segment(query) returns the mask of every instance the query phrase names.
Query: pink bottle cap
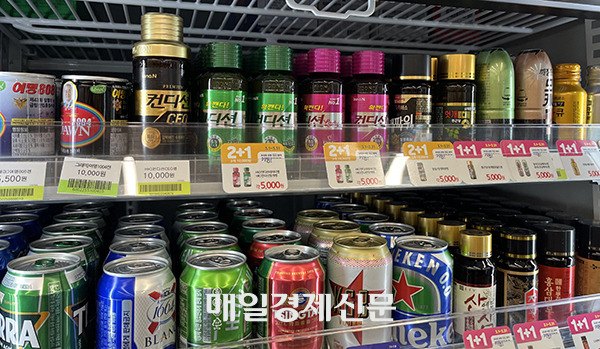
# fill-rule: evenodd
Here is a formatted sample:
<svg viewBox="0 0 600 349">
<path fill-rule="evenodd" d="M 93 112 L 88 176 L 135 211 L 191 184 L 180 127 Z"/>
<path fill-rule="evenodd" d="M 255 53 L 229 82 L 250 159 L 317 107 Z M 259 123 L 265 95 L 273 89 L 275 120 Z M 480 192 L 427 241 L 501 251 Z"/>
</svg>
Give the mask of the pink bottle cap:
<svg viewBox="0 0 600 349">
<path fill-rule="evenodd" d="M 239 168 L 235 167 L 233 169 L 234 173 L 235 172 L 239 171 Z"/>
<path fill-rule="evenodd" d="M 353 68 L 352 65 L 352 61 L 353 59 L 351 55 L 349 56 L 341 56 L 341 75 L 343 78 L 348 77 L 352 77 Z"/>
<path fill-rule="evenodd" d="M 306 76 L 309 74 L 308 69 L 308 55 L 307 53 L 303 53 L 295 56 L 293 62 L 293 72 L 295 76 Z"/>
<path fill-rule="evenodd" d="M 380 51 L 358 51 L 353 54 L 353 61 L 352 59 L 353 67 L 353 74 L 371 74 L 384 75 L 385 69 L 384 71 L 385 54 Z"/>
<path fill-rule="evenodd" d="M 333 49 L 318 48 L 320 49 L 313 49 L 309 51 L 308 56 L 309 63 L 308 65 L 309 69 L 309 73 L 340 73 L 340 51 Z"/>
</svg>

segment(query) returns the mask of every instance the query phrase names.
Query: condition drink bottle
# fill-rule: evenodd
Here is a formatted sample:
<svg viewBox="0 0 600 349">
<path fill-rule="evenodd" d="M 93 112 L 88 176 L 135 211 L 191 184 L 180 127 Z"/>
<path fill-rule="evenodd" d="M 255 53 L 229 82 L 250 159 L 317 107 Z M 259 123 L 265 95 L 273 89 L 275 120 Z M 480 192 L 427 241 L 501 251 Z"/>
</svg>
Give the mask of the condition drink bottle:
<svg viewBox="0 0 600 349">
<path fill-rule="evenodd" d="M 554 85 L 552 122 L 555 124 L 577 124 L 581 125 L 585 124 L 586 118 L 586 110 L 587 94 L 580 84 L 580 68 L 579 64 L 566 63 L 564 64 L 559 64 L 554 67 Z M 558 134 L 559 139 L 584 139 L 585 135 L 585 130 L 581 128 L 573 129 L 559 129 Z"/>
</svg>

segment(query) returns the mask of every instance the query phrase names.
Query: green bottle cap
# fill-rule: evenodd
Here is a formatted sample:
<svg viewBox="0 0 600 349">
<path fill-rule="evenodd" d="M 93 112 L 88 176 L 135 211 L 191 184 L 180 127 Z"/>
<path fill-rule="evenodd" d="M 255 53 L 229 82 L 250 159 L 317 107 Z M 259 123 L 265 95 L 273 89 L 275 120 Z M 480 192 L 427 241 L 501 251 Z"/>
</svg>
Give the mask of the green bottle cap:
<svg viewBox="0 0 600 349">
<path fill-rule="evenodd" d="M 292 52 L 291 48 L 283 46 L 266 46 L 259 49 L 259 58 L 257 62 L 259 70 L 290 71 L 292 70 Z"/>
<path fill-rule="evenodd" d="M 212 42 L 214 43 L 209 43 L 206 49 L 206 67 L 211 68 L 228 68 L 241 69 L 242 63 L 242 50 L 240 45 L 226 42 Z"/>
</svg>

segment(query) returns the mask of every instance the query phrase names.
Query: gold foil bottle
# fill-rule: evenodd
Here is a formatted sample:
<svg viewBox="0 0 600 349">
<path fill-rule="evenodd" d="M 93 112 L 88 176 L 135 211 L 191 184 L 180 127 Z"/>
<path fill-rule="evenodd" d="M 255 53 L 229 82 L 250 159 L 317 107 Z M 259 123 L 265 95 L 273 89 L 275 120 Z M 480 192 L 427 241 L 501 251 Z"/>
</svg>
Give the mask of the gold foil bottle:
<svg viewBox="0 0 600 349">
<path fill-rule="evenodd" d="M 552 124 L 576 124 L 583 125 L 586 121 L 586 112 L 587 94 L 580 84 L 580 68 L 579 64 L 567 63 L 559 64 L 554 67 L 554 76 L 553 111 Z M 582 128 L 571 128 L 569 129 L 560 129 L 558 133 L 559 139 L 584 139 L 586 131 Z"/>
<path fill-rule="evenodd" d="M 190 48 L 183 43 L 183 21 L 181 17 L 172 14 L 154 13 L 147 13 L 142 16 L 141 25 L 142 41 L 135 43 L 133 50 L 133 84 L 135 103 L 135 107 L 132 121 L 141 122 L 143 130 L 141 135 L 137 134 L 132 143 L 135 152 L 140 151 L 145 154 L 183 154 L 192 152 L 197 144 L 196 137 L 186 127 L 175 127 L 185 125 L 190 119 L 191 109 L 188 76 L 190 69 Z"/>
<path fill-rule="evenodd" d="M 589 66 L 587 69 L 587 83 L 586 87 L 587 95 L 587 103 L 586 124 L 600 124 L 600 65 L 596 65 L 594 66 Z"/>
</svg>

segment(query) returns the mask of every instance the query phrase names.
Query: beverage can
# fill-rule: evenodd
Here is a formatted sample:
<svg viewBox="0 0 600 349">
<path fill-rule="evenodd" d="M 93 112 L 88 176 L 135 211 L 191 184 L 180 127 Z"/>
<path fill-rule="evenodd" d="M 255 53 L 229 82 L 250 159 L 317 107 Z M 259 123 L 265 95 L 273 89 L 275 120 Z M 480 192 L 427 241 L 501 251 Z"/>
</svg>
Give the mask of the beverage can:
<svg viewBox="0 0 600 349">
<path fill-rule="evenodd" d="M 39 217 L 37 214 L 25 213 L 16 213 L 12 214 L 4 214 L 0 215 L 0 225 L 17 225 L 23 227 L 23 234 L 25 238 L 28 242 L 33 241 L 37 239 L 41 236 L 42 232 L 41 226 L 39 222 Z"/>
<path fill-rule="evenodd" d="M 378 235 L 386 239 L 388 248 L 392 251 L 396 244 L 396 239 L 400 237 L 414 235 L 415 233 L 415 228 L 409 225 L 401 223 L 389 222 L 385 222 L 383 223 L 374 223 L 369 226 L 369 233 L 373 234 Z"/>
<path fill-rule="evenodd" d="M 326 221 L 321 221 L 314 224 L 314 227 L 309 239 L 308 244 L 311 247 L 315 248 L 320 254 L 320 261 L 325 268 L 327 264 L 327 257 L 329 250 L 333 244 L 333 239 L 340 234 L 361 233 L 361 228 L 359 224 L 352 221 L 344 220 L 328 220 Z"/>
<path fill-rule="evenodd" d="M 254 235 L 259 232 L 263 231 L 274 230 L 282 230 L 286 229 L 286 222 L 280 219 L 272 218 L 258 218 L 256 219 L 248 220 L 242 224 L 242 229 L 240 235 L 239 241 L 240 245 L 243 251 L 247 251 L 252 243 Z"/>
<path fill-rule="evenodd" d="M 268 249 L 272 247 L 286 245 L 301 245 L 301 235 L 296 232 L 288 230 L 270 230 L 266 231 L 257 232 L 253 237 L 253 241 L 248 251 L 248 264 L 252 271 L 259 266 L 264 258 L 264 252 Z"/>
<path fill-rule="evenodd" d="M 103 242 L 100 236 L 97 224 L 88 222 L 71 222 L 69 223 L 56 223 L 45 227 L 43 230 L 42 238 L 62 237 L 71 236 L 85 236 L 91 238 L 93 241 L 93 246 L 99 254 L 102 248 Z"/>
<path fill-rule="evenodd" d="M 186 260 L 191 255 L 202 252 L 218 250 L 227 250 L 241 252 L 241 250 L 238 244 L 238 239 L 234 236 L 227 234 L 202 234 L 202 235 L 190 237 L 184 243 L 180 256 L 182 269 L 187 265 Z"/>
<path fill-rule="evenodd" d="M 229 234 L 228 225 L 224 223 L 216 221 L 204 221 L 206 222 L 201 222 L 187 225 L 182 227 L 182 231 L 178 238 L 177 243 L 177 247 L 181 248 L 186 240 L 192 237 L 207 234 Z"/>
<path fill-rule="evenodd" d="M 308 210 L 303 210 L 297 213 L 295 224 L 293 230 L 300 233 L 302 237 L 302 243 L 307 244 L 311 233 L 313 230 L 313 225 L 317 222 L 327 220 L 335 220 L 339 219 L 339 215 L 335 212 L 330 210 L 314 209 Z"/>
<path fill-rule="evenodd" d="M 109 252 L 104 262 L 104 265 L 114 260 L 129 257 L 155 256 L 158 257 L 163 258 L 168 261 L 170 269 L 172 266 L 172 261 L 167 249 L 167 243 L 161 239 L 151 238 L 135 238 L 129 239 L 112 243 L 109 248 Z"/>
</svg>

